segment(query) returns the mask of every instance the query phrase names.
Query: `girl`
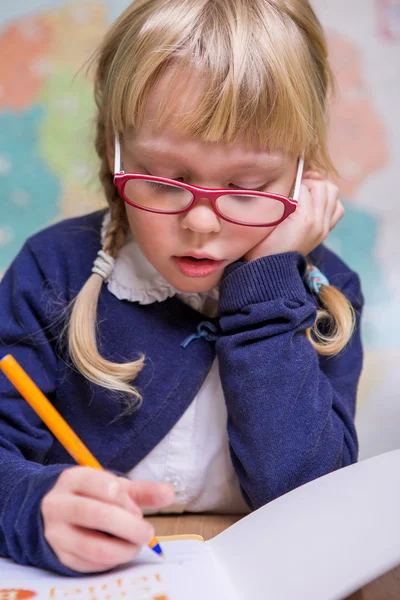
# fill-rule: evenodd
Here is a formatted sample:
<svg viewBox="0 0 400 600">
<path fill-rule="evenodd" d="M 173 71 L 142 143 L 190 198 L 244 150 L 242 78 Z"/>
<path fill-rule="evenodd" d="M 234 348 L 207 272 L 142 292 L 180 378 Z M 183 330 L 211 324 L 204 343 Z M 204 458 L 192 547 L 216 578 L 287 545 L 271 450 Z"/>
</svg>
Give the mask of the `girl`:
<svg viewBox="0 0 400 600">
<path fill-rule="evenodd" d="M 337 187 L 318 174 L 332 169 L 326 145 L 326 105 L 331 86 L 326 45 L 320 26 L 307 0 L 136 0 L 113 25 L 98 53 L 95 94 L 98 111 L 96 148 L 101 161 L 100 175 L 109 209 L 58 224 L 29 239 L 1 282 L 1 350 L 16 357 L 108 471 L 100 472 L 77 466 L 7 381 L 1 377 L 0 553 L 15 560 L 69 574 L 104 571 L 135 557 L 155 533 L 142 516 L 151 512 L 213 511 L 238 513 L 253 510 L 302 484 L 358 460 L 354 418 L 357 386 L 362 364 L 359 323 L 362 298 L 358 277 L 321 243 L 344 214 Z M 303 160 L 307 169 L 300 188 Z"/>
</svg>

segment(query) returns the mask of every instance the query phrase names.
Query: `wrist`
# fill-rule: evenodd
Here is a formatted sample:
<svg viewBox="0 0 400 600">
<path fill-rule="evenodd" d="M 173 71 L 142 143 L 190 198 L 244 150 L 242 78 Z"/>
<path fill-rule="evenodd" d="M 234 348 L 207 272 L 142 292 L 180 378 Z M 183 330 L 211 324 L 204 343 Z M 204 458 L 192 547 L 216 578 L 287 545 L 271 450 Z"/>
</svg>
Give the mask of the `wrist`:
<svg viewBox="0 0 400 600">
<path fill-rule="evenodd" d="M 227 268 L 221 284 L 220 299 L 220 309 L 221 313 L 237 312 L 247 305 L 279 299 L 306 300 L 307 292 L 303 280 L 306 268 L 306 258 L 298 252 L 288 252 L 279 254 L 268 255 L 258 259 L 236 263 Z"/>
<path fill-rule="evenodd" d="M 292 253 L 296 253 L 305 256 L 309 253 L 307 248 L 303 245 L 299 244 L 295 246 L 294 244 L 291 245 L 282 243 L 281 245 L 274 245 L 274 248 L 270 250 L 255 247 L 246 254 L 244 258 L 245 262 L 251 262 L 262 258 L 284 254 Z"/>
</svg>

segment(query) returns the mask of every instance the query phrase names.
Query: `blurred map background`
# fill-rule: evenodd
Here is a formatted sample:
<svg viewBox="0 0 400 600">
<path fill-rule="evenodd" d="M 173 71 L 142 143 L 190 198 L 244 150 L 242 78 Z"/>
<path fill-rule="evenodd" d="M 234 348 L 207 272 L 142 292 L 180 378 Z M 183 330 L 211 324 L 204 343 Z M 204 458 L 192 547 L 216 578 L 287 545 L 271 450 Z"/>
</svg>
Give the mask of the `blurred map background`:
<svg viewBox="0 0 400 600">
<path fill-rule="evenodd" d="M 366 303 L 363 327 L 366 361 L 361 385 L 357 420 L 362 458 L 400 447 L 400 269 L 398 264 L 400 249 L 400 205 L 398 176 L 400 164 L 400 79 L 396 71 L 400 62 L 400 0 L 313 0 L 313 4 L 327 30 L 333 67 L 337 77 L 339 92 L 332 109 L 330 142 L 334 161 L 341 175 L 340 185 L 347 215 L 329 238 L 328 244 L 361 276 Z M 96 177 L 96 158 L 92 147 L 93 131 L 93 104 L 91 80 L 81 68 L 114 18 L 129 4 L 129 0 L 19 0 L 18 3 L 2 3 L 0 10 L 0 274 L 4 271 L 29 235 L 59 219 L 89 212 L 104 205 Z"/>
</svg>

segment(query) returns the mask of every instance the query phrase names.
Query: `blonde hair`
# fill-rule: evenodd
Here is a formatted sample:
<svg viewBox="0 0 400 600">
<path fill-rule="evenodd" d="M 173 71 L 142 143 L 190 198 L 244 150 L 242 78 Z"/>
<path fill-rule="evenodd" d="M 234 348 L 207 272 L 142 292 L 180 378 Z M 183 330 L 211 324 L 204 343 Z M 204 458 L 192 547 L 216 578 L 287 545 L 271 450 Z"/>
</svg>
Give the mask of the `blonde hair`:
<svg viewBox="0 0 400 600">
<path fill-rule="evenodd" d="M 180 132 L 208 142 L 222 141 L 230 144 L 241 134 L 264 149 L 280 149 L 286 153 L 305 154 L 307 167 L 329 172 L 333 170 L 327 147 L 326 102 L 333 88 L 333 78 L 328 62 L 328 51 L 322 28 L 307 0 L 135 0 L 111 27 L 96 55 L 95 98 L 98 111 L 96 149 L 101 161 L 100 177 L 111 212 L 111 220 L 102 250 L 116 258 L 129 230 L 124 205 L 114 185 L 108 162 L 107 147 L 114 134 L 141 127 L 153 88 L 168 70 L 170 75 L 169 88 L 184 89 L 182 69 L 190 69 L 207 82 L 193 108 L 177 124 Z M 100 357 L 96 341 L 96 313 L 102 278 L 93 274 L 76 298 L 69 325 L 69 350 L 75 365 L 91 382 L 128 395 L 134 403 L 140 402 L 140 394 L 131 384 L 143 367 L 143 359 L 125 364 L 115 364 Z M 354 317 L 352 306 L 343 294 L 333 286 L 325 286 L 320 293 L 321 308 L 313 327 L 305 333 L 319 354 L 334 355 L 345 347 L 353 333 Z M 167 93 L 159 105 L 158 124 L 162 125 L 173 117 L 174 107 L 167 103 Z"/>
</svg>

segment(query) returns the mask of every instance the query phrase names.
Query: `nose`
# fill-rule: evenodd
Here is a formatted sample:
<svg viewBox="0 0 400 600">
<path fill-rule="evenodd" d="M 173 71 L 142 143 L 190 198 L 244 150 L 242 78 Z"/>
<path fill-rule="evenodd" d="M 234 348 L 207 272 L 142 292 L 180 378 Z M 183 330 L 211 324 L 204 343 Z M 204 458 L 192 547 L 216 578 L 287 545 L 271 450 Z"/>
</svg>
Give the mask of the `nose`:
<svg viewBox="0 0 400 600">
<path fill-rule="evenodd" d="M 200 198 L 193 208 L 186 213 L 182 215 L 181 225 L 185 229 L 198 233 L 219 233 L 221 230 L 221 220 L 215 212 L 211 201 L 206 198 Z"/>
</svg>

